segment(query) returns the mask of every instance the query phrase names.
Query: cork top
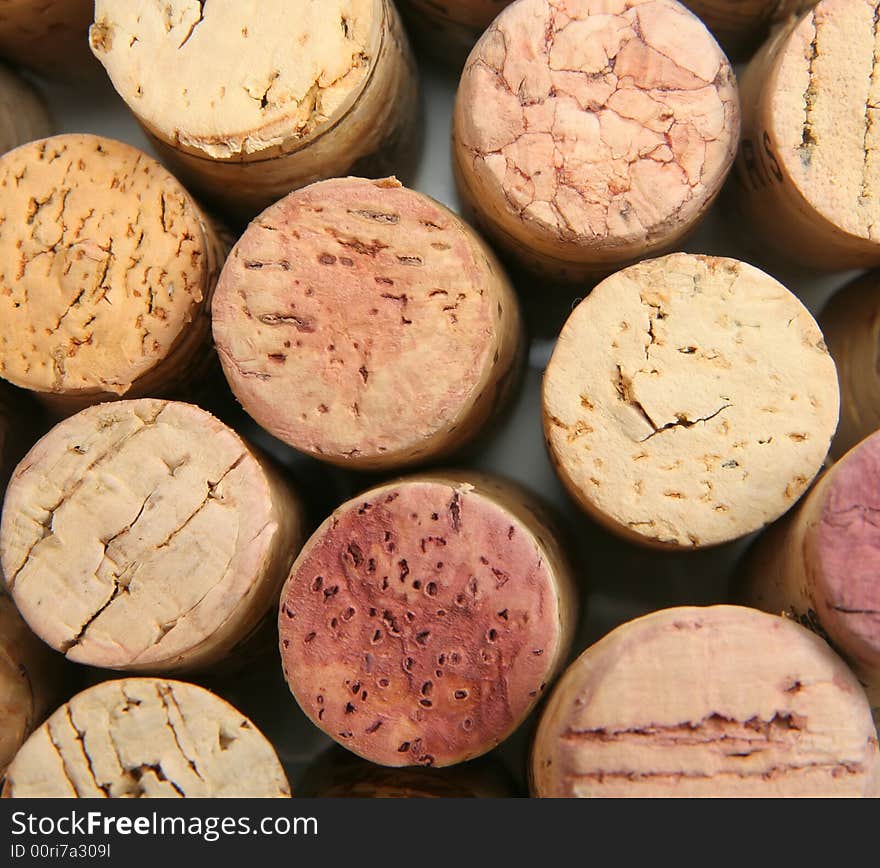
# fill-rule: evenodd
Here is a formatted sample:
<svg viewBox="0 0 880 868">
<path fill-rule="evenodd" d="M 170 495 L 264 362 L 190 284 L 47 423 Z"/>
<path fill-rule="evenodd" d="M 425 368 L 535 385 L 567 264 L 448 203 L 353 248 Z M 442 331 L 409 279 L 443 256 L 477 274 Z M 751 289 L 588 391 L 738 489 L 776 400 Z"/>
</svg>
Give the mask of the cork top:
<svg viewBox="0 0 880 868">
<path fill-rule="evenodd" d="M 208 267 L 205 235 L 196 206 L 181 185 L 158 163 L 129 145 L 92 135 L 70 134 L 28 143 L 0 159 L 0 377 L 37 392 L 71 395 L 123 395 L 176 346 L 205 299 Z"/>
<path fill-rule="evenodd" d="M 688 547 L 716 544 L 746 534 L 777 518 L 799 498 L 823 463 L 838 419 L 839 397 L 836 370 L 814 319 L 793 294 L 771 277 L 745 263 L 718 257 L 675 254 L 628 267 L 605 280 L 575 309 L 562 331 L 544 378 L 545 429 L 551 453 L 564 480 L 587 508 L 615 529 L 635 539 Z"/>
<path fill-rule="evenodd" d="M 273 514 L 267 478 L 239 436 L 207 413 L 189 404 L 142 399 L 94 406 L 60 423 L 38 442 L 19 465 L 8 488 L 0 530 L 3 575 L 20 611 L 38 636 L 72 660 L 97 666 L 140 671 L 170 670 L 191 664 L 201 646 L 245 604 L 261 575 L 279 518 Z"/>
<path fill-rule="evenodd" d="M 8 798 L 48 797 L 61 798 L 145 798 L 226 797 L 289 798 L 290 787 L 272 746 L 250 720 L 222 699 L 194 684 L 150 678 L 131 678 L 103 682 L 81 692 L 59 708 L 24 744 L 9 769 L 2 795 Z"/>
<path fill-rule="evenodd" d="M 863 0 L 822 0 L 794 29 L 779 48 L 777 58 L 764 87 L 768 97 L 766 117 L 780 171 L 789 177 L 809 204 L 838 229 L 857 238 L 880 242 L 880 116 L 880 4 Z"/>
<path fill-rule="evenodd" d="M 394 179 L 374 181 L 346 178 L 320 182 L 293 193 L 258 216 L 234 248 L 222 272 L 213 301 L 213 329 L 218 352 L 234 392 L 256 421 L 280 439 L 317 457 L 339 463 L 409 460 L 418 452 L 429 452 L 453 431 L 489 383 L 502 339 L 501 317 L 517 311 L 512 293 L 490 293 L 490 281 L 499 274 L 497 265 L 469 227 L 431 198 L 403 187 Z"/>
<path fill-rule="evenodd" d="M 93 52 L 103 63 L 117 91 L 152 132 L 167 143 L 208 157 L 245 159 L 266 156 L 267 149 L 293 150 L 328 128 L 354 103 L 372 72 L 385 28 L 385 0 L 286 0 L 219 2 L 203 0 L 170 0 L 159 4 L 149 0 L 97 0 L 90 38 Z"/>
<path fill-rule="evenodd" d="M 456 106 L 456 136 L 476 177 L 493 195 L 492 208 L 503 212 L 506 228 L 515 234 L 517 222 L 550 242 L 613 251 L 658 241 L 694 219 L 719 189 L 735 155 L 739 128 L 739 108 L 734 75 L 726 58 L 703 24 L 675 0 L 612 0 L 599 4 L 583 0 L 520 0 L 502 11 L 479 41 L 463 73 Z"/>
<path fill-rule="evenodd" d="M 663 610 L 620 626 L 585 652 L 567 669 L 543 710 L 532 759 L 532 781 L 538 796 L 880 796 L 880 755 L 867 697 L 853 674 L 823 640 L 788 619 L 733 605 L 704 608 L 686 607 Z"/>
</svg>

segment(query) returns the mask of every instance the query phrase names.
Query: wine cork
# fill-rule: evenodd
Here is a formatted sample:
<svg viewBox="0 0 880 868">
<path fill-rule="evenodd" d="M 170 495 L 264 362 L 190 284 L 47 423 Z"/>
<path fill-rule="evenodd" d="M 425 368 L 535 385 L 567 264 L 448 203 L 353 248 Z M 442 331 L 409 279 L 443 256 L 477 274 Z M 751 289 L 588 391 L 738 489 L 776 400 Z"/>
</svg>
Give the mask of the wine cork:
<svg viewBox="0 0 880 868">
<path fill-rule="evenodd" d="M 376 181 L 348 178 L 321 182 L 295 192 L 262 213 L 249 227 L 233 250 L 223 270 L 213 302 L 213 334 L 227 379 L 242 405 L 261 426 L 286 443 L 321 460 L 357 469 L 386 469 L 445 456 L 473 438 L 495 416 L 518 381 L 524 330 L 514 292 L 497 260 L 475 232 L 439 203 L 390 179 Z"/>
<path fill-rule="evenodd" d="M 0 65 L 0 155 L 29 141 L 47 136 L 51 131 L 51 123 L 46 105 L 34 89 L 22 79 Z"/>
<path fill-rule="evenodd" d="M 823 464 L 838 418 L 839 394 L 835 369 L 814 319 L 797 298 L 771 277 L 744 262 L 718 257 L 675 254 L 635 265 L 606 279 L 576 308 L 564 326 L 545 374 L 543 388 L 544 427 L 551 458 L 567 489 L 592 518 L 633 542 L 686 548 L 713 545 L 740 537 L 779 517 L 799 498 Z"/>
<path fill-rule="evenodd" d="M 738 97 L 733 72 L 721 49 L 695 16 L 674 0 L 610 0 L 599 9 L 589 0 L 517 0 L 497 17 L 474 49 L 463 72 L 454 108 L 453 159 L 461 196 L 481 226 L 502 249 L 529 268 L 556 279 L 581 281 L 677 243 L 697 222 L 717 194 L 733 160 L 739 133 Z"/>
<path fill-rule="evenodd" d="M 91 407 L 55 426 L 23 459 L 9 483 L 0 528 L 0 561 L 8 588 L 24 618 L 39 636 L 74 662 L 129 671 L 173 671 L 207 666 L 220 661 L 255 630 L 274 604 L 304 536 L 301 506 L 275 471 L 230 429 L 196 406 L 148 398 Z"/>
<path fill-rule="evenodd" d="M 789 258 L 811 267 L 832 269 L 859 268 L 880 264 L 880 201 L 873 190 L 880 182 L 880 163 L 875 157 L 880 139 L 880 125 L 875 122 L 880 93 L 878 3 L 847 0 L 822 0 L 813 10 L 773 36 L 750 63 L 741 79 L 743 115 L 743 139 L 737 161 L 737 194 L 744 215 L 754 233 Z"/>
<path fill-rule="evenodd" d="M 7 798 L 227 798 L 231 797 L 288 798 L 292 792 L 277 756 L 267 739 L 245 715 L 209 691 L 192 684 L 155 678 L 129 678 L 100 683 L 78 694 L 60 708 L 27 740 L 10 767 L 2 795 Z"/>
<path fill-rule="evenodd" d="M 531 771 L 533 793 L 539 797 L 875 797 L 880 795 L 880 753 L 866 698 L 855 677 L 823 641 L 790 620 L 735 606 L 669 608 L 624 624 L 584 652 L 559 681 L 543 711 L 533 748 Z"/>
<path fill-rule="evenodd" d="M 448 766 L 480 756 L 499 744 L 523 722 L 566 659 L 576 618 L 575 590 L 569 566 L 549 527 L 525 494 L 511 484 L 473 474 L 444 473 L 411 477 L 374 488 L 338 508 L 306 543 L 282 592 L 279 622 L 283 670 L 292 692 L 306 716 L 340 744 L 367 760 L 386 766 Z"/>
<path fill-rule="evenodd" d="M 164 168 L 143 153 L 123 143 L 92 135 L 68 134 L 29 143 L 0 158 L 0 354 L 0 376 L 32 392 L 56 411 L 68 414 L 88 405 L 122 396 L 179 393 L 201 380 L 214 357 L 210 332 L 210 297 L 226 250 L 188 193 Z"/>
<path fill-rule="evenodd" d="M 880 273 L 874 271 L 852 281 L 834 295 L 821 312 L 818 319 L 830 352 L 835 361 L 838 372 L 841 394 L 840 424 L 831 446 L 831 456 L 838 458 L 880 427 L 880 373 L 876 364 L 877 347 L 880 342 Z"/>
<path fill-rule="evenodd" d="M 880 561 L 880 532 L 873 519 L 880 509 L 880 431 L 855 446 L 825 472 L 797 509 L 763 536 L 749 558 L 742 598 L 750 604 L 773 613 L 783 613 L 822 634 L 849 663 L 866 688 L 872 704 L 880 710 L 880 583 L 877 578 Z"/>
<path fill-rule="evenodd" d="M 10 598 L 0 592 L 0 778 L 22 744 L 35 727 L 39 725 L 55 702 L 62 675 L 61 658 L 55 654 L 30 631 L 18 613 Z"/>
<path fill-rule="evenodd" d="M 406 175 L 414 163 L 418 113 L 417 73 L 393 3 L 388 0 L 273 0 L 261 3 L 258 14 L 251 4 L 173 0 L 160 4 L 138 0 L 97 0 L 90 44 L 124 100 L 153 139 L 161 157 L 188 186 L 238 218 L 248 219 L 293 189 L 323 178 L 352 174 L 379 176 L 395 172 Z"/>
</svg>

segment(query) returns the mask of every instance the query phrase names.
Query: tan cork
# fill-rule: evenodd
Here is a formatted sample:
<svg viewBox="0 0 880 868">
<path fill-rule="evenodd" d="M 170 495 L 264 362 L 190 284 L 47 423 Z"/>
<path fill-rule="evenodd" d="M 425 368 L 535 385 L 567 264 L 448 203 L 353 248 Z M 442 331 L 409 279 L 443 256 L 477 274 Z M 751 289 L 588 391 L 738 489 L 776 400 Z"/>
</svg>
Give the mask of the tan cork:
<svg viewBox="0 0 880 868">
<path fill-rule="evenodd" d="M 860 268 L 880 264 L 880 199 L 874 189 L 880 185 L 880 162 L 877 158 L 880 131 L 877 116 L 880 94 L 880 3 L 860 0 L 822 0 L 813 10 L 773 36 L 750 63 L 741 80 L 743 115 L 743 140 L 737 162 L 738 200 L 754 232 L 789 258 L 814 267 L 831 269 Z"/>
<path fill-rule="evenodd" d="M 254 724 L 237 709 L 203 688 L 183 682 L 151 678 L 130 678 L 104 682 L 85 690 L 60 707 L 27 741 L 10 766 L 3 792 L 4 798 L 227 798 L 231 797 L 290 798 L 290 787 L 274 749 Z"/>
<path fill-rule="evenodd" d="M 531 764 L 532 791 L 538 797 L 875 797 L 880 796 L 880 754 L 868 704 L 858 681 L 825 642 L 790 620 L 737 606 L 667 609 L 625 624 L 585 651 L 565 673 L 545 706 L 534 743 Z"/>
<path fill-rule="evenodd" d="M 55 426 L 22 460 L 9 483 L 0 528 L 0 562 L 7 585 L 27 623 L 50 645 L 78 663 L 137 672 L 191 669 L 223 661 L 237 645 L 250 636 L 277 603 L 278 593 L 305 535 L 300 504 L 277 474 L 230 429 L 199 408 L 188 404 L 141 399 L 91 407 Z"/>
<path fill-rule="evenodd" d="M 28 143 L 0 159 L 0 376 L 34 393 L 57 410 L 68 413 L 99 401 L 150 394 L 179 393 L 201 378 L 213 358 L 208 304 L 226 249 L 187 192 L 167 171 L 147 155 L 121 142 L 85 134 L 68 134 Z"/>
<path fill-rule="evenodd" d="M 46 105 L 34 88 L 12 72 L 0 65 L 0 155 L 24 143 L 50 135 L 52 126 Z"/>
<path fill-rule="evenodd" d="M 718 257 L 674 254 L 626 268 L 600 283 L 574 311 L 563 328 L 545 374 L 543 390 L 544 426 L 551 457 L 569 492 L 594 519 L 633 542 L 686 548 L 713 545 L 740 537 L 779 517 L 800 497 L 822 465 L 837 423 L 839 394 L 835 369 L 814 319 L 798 299 L 774 279 L 746 263 Z"/>
<path fill-rule="evenodd" d="M 518 0 L 498 16 L 472 52 L 461 79 L 454 111 L 454 165 L 461 195 L 481 226 L 498 245 L 529 268 L 556 279 L 581 281 L 675 244 L 693 227 L 717 194 L 734 158 L 739 128 L 738 100 L 733 71 L 720 48 L 699 20 L 674 0 L 611 0 L 600 7 L 587 0 Z"/>
<path fill-rule="evenodd" d="M 248 219 L 293 189 L 323 178 L 361 172 L 374 176 L 396 171 L 406 174 L 414 141 L 418 111 L 417 74 L 399 19 L 391 0 L 274 0 L 262 3 L 256 15 L 249 4 L 172 0 L 161 4 L 139 0 L 97 0 L 90 42 L 116 88 L 157 145 L 161 156 L 186 184 L 237 217 Z"/>
<path fill-rule="evenodd" d="M 213 334 L 227 379 L 240 402 L 259 424 L 284 442 L 321 460 L 354 468 L 389 469 L 446 455 L 477 435 L 499 410 L 517 382 L 524 333 L 515 294 L 496 258 L 472 229 L 439 203 L 390 179 L 371 181 L 348 177 L 321 182 L 291 194 L 253 220 L 225 264 L 213 302 Z"/>
<path fill-rule="evenodd" d="M 487 753 L 521 725 L 568 657 L 577 612 L 574 582 L 565 556 L 537 506 L 517 487 L 478 474 L 449 473 L 415 476 L 374 488 L 338 508 L 311 537 L 293 567 L 281 596 L 279 624 L 284 675 L 300 707 L 316 725 L 350 751 L 384 766 L 449 766 Z"/>
</svg>

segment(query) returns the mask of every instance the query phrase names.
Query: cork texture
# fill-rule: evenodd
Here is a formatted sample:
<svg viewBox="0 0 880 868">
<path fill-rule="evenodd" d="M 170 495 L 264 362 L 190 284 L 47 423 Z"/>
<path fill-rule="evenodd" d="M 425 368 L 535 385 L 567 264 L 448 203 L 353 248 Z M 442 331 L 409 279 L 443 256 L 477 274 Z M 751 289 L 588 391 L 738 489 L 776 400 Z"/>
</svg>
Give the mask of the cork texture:
<svg viewBox="0 0 880 868">
<path fill-rule="evenodd" d="M 706 546 L 737 538 L 777 518 L 798 500 L 822 465 L 838 420 L 839 394 L 835 369 L 813 317 L 787 289 L 760 270 L 732 259 L 675 254 L 635 265 L 606 279 L 575 309 L 563 329 L 545 374 L 543 390 L 544 426 L 551 457 L 568 490 L 593 517 L 634 542 L 689 547 Z"/>
<path fill-rule="evenodd" d="M 39 441 L 19 465 L 8 488 L 0 531 L 0 561 L 7 585 L 26 621 L 46 642 L 78 663 L 136 671 L 167 671 L 203 666 L 223 660 L 240 641 L 249 635 L 277 601 L 277 595 L 303 539 L 302 513 L 292 494 L 233 431 L 199 408 L 185 404 L 142 399 L 92 407 L 62 422 Z"/>
<path fill-rule="evenodd" d="M 279 624 L 284 672 L 296 700 L 311 720 L 343 746 L 368 760 L 387 766 L 448 766 L 487 753 L 523 722 L 567 655 L 575 612 L 573 584 L 565 562 L 539 518 L 524 509 L 521 493 L 486 480 L 465 481 L 465 476 L 418 476 L 376 488 L 343 505 L 315 532 L 295 564 L 281 597 Z"/>
<path fill-rule="evenodd" d="M 280 440 L 320 459 L 352 467 L 387 468 L 445 455 L 473 437 L 503 405 L 517 378 L 523 329 L 515 295 L 497 260 L 473 230 L 437 202 L 390 179 L 376 181 L 348 178 L 321 182 L 287 196 L 253 221 L 226 261 L 213 302 L 213 331 L 221 362 L 234 393 L 256 421 Z"/>
<path fill-rule="evenodd" d="M 519 0 L 500 14 L 473 50 L 461 79 L 454 113 L 454 158 L 461 194 L 496 241 L 532 267 L 551 269 L 557 276 L 579 278 L 673 244 L 692 227 L 718 192 L 734 158 L 739 128 L 738 98 L 733 72 L 723 52 L 699 20 L 674 0 L 614 0 L 598 8 L 586 0 Z"/>
<path fill-rule="evenodd" d="M 197 798 L 215 797 L 288 798 L 291 790 L 275 751 L 254 724 L 232 706 L 201 687 L 186 683 L 150 678 L 131 678 L 104 682 L 84 691 L 59 708 L 26 742 L 9 769 L 3 792 L 5 798 Z"/>
<path fill-rule="evenodd" d="M 0 66 L 0 155 L 29 141 L 47 136 L 51 133 L 51 123 L 46 105 L 33 87 L 4 67 Z"/>
<path fill-rule="evenodd" d="M 671 608 L 622 625 L 588 650 L 566 671 L 545 707 L 534 744 L 531 765 L 533 793 L 540 797 L 692 797 L 876 797 L 880 792 L 880 758 L 875 730 L 865 696 L 855 677 L 823 641 L 790 620 L 739 607 Z"/>
</svg>

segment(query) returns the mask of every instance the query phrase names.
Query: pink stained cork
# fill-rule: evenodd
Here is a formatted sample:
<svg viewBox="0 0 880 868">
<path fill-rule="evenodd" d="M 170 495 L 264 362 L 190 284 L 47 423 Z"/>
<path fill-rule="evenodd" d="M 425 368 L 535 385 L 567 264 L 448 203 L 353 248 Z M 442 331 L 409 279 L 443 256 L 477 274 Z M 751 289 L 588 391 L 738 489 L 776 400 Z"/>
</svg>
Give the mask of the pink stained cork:
<svg viewBox="0 0 880 868">
<path fill-rule="evenodd" d="M 410 478 L 373 489 L 340 507 L 311 538 L 293 568 L 282 595 L 279 627 L 285 676 L 298 703 L 313 722 L 341 744 L 366 759 L 386 766 L 446 766 L 471 759 L 492 749 L 522 723 L 567 657 L 576 613 L 573 581 L 563 556 L 546 527 L 517 488 L 481 476 L 445 474 Z"/>
</svg>

